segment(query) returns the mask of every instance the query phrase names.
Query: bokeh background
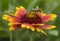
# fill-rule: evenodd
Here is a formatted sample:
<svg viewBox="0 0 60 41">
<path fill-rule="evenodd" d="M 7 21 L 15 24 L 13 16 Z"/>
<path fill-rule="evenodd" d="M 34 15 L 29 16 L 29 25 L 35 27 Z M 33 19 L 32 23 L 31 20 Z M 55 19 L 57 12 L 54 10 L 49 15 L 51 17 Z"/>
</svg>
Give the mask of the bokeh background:
<svg viewBox="0 0 60 41">
<path fill-rule="evenodd" d="M 60 0 L 0 0 L 0 41 L 60 41 Z M 19 31 L 23 29 L 19 29 L 18 31 L 9 31 L 9 26 L 7 24 L 9 23 L 7 22 L 6 21 L 2 19 L 3 14 L 6 14 L 4 13 L 9 14 L 13 14 L 15 10 L 16 7 L 20 7 L 18 6 L 23 6 L 29 11 L 33 8 L 37 6 L 38 6 L 42 9 L 44 13 L 50 13 L 57 14 L 57 16 L 56 20 L 48 22 L 50 23 L 48 24 L 52 24 L 58 26 L 54 29 L 50 30 L 46 30 L 48 34 L 48 36 L 44 36 L 43 33 L 41 36 L 40 33 L 30 32 L 25 29 L 23 30 L 25 31 L 20 32 L 22 31 Z"/>
</svg>

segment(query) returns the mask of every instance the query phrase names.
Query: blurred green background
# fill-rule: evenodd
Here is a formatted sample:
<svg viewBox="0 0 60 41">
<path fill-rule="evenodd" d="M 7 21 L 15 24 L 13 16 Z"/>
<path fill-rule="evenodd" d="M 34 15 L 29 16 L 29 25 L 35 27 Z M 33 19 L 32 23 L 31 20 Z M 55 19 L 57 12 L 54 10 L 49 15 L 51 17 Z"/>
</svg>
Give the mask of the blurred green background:
<svg viewBox="0 0 60 41">
<path fill-rule="evenodd" d="M 13 38 L 13 41 L 60 41 L 60 0 L 0 0 L 0 41 L 12 41 Z M 3 14 L 7 13 L 5 12 L 9 13 L 9 11 L 12 11 L 11 15 L 13 12 L 14 12 L 16 7 L 20 7 L 18 6 L 23 6 L 29 11 L 34 7 L 38 6 L 42 9 L 44 13 L 50 13 L 57 14 L 57 16 L 56 20 L 49 22 L 49 24 L 52 24 L 57 26 L 55 29 L 51 30 L 48 31 L 47 29 L 48 36 L 40 35 L 40 33 L 37 33 L 37 34 L 34 32 L 29 33 L 28 31 L 24 29 L 26 31 L 22 32 L 18 31 L 20 30 L 16 31 L 9 31 L 9 26 L 7 24 L 9 23 L 7 22 L 6 21 L 2 19 Z M 35 34 L 36 34 L 36 35 L 35 36 Z M 30 37 L 31 36 L 33 37 Z"/>
</svg>

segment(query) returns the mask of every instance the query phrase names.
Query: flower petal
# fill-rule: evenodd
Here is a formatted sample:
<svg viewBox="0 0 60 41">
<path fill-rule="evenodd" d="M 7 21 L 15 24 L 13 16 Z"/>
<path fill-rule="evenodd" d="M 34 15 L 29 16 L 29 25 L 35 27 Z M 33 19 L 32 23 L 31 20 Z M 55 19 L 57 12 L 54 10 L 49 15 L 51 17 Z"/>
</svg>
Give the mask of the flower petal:
<svg viewBox="0 0 60 41">
<path fill-rule="evenodd" d="M 16 29 L 14 27 L 10 27 L 9 30 L 11 31 Z"/>
<path fill-rule="evenodd" d="M 46 29 L 51 29 L 56 28 L 56 26 L 50 25 L 45 25 L 41 28 Z"/>
<path fill-rule="evenodd" d="M 32 29 L 30 30 L 35 31 L 35 28 L 30 24 L 24 23 L 26 24 L 22 24 L 21 27 L 23 28 Z"/>
<path fill-rule="evenodd" d="M 33 28 L 29 28 L 33 31 L 35 31 L 35 28 L 31 27 Z"/>
<path fill-rule="evenodd" d="M 35 29 L 39 32 L 43 32 L 42 33 L 47 36 L 46 32 L 45 32 L 41 29 L 40 28 L 41 27 L 39 27 Z"/>
<path fill-rule="evenodd" d="M 25 23 L 20 25 L 22 26 L 20 27 L 24 28 L 24 27 L 28 29 L 32 27 L 34 27 L 30 24 Z"/>
<path fill-rule="evenodd" d="M 31 25 L 39 26 L 43 26 L 45 24 L 33 24 Z"/>
<path fill-rule="evenodd" d="M 51 14 L 51 20 L 53 20 L 58 16 L 56 14 Z"/>
<path fill-rule="evenodd" d="M 42 18 L 43 17 L 47 14 L 43 13 L 37 12 L 37 15 Z"/>
<path fill-rule="evenodd" d="M 7 15 L 3 15 L 3 17 L 2 18 L 7 21 L 11 18 L 13 18 L 11 16 Z"/>
<path fill-rule="evenodd" d="M 12 22 L 16 23 L 15 22 L 17 23 L 21 21 L 17 18 L 13 16 L 9 15 L 3 15 L 2 19 L 3 18 L 4 20 L 14 23 Z"/>
<path fill-rule="evenodd" d="M 43 20 L 43 22 L 47 22 L 51 20 L 53 20 L 58 16 L 54 14 L 48 14 L 46 15 L 42 18 Z"/>
<path fill-rule="evenodd" d="M 20 28 L 21 26 L 21 24 L 15 24 L 12 26 L 15 30 Z"/>
<path fill-rule="evenodd" d="M 18 24 L 22 24 L 20 23 L 8 23 L 9 26 L 17 25 Z"/>
<path fill-rule="evenodd" d="M 19 18 L 20 18 L 26 14 L 27 12 L 23 6 L 20 6 L 20 8 L 16 7 L 17 10 L 14 16 L 18 17 Z"/>
<path fill-rule="evenodd" d="M 21 24 L 19 23 L 8 23 L 8 24 L 10 27 L 9 31 L 10 30 L 15 30 L 21 27 Z"/>
</svg>

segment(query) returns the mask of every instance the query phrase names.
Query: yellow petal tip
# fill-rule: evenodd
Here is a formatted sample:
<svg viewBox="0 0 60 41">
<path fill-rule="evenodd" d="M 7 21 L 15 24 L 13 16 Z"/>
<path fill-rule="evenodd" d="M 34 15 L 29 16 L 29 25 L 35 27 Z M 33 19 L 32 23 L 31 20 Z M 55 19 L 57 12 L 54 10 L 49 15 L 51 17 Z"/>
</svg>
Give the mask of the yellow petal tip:
<svg viewBox="0 0 60 41">
<path fill-rule="evenodd" d="M 30 27 L 28 26 L 25 28 L 30 29 Z"/>
<path fill-rule="evenodd" d="M 7 15 L 3 15 L 3 17 L 2 17 L 5 21 L 6 19 L 7 21 L 9 16 Z"/>
<path fill-rule="evenodd" d="M 58 16 L 56 14 L 52 14 L 51 19 L 52 20 L 53 20 Z"/>
<path fill-rule="evenodd" d="M 43 34 L 47 36 L 47 35 L 42 29 L 38 28 L 36 28 L 37 32 L 42 32 Z"/>
<path fill-rule="evenodd" d="M 10 31 L 15 30 L 14 27 L 10 27 L 9 29 Z"/>
<path fill-rule="evenodd" d="M 8 23 L 9 27 L 10 26 L 14 25 L 12 23 Z"/>
<path fill-rule="evenodd" d="M 27 27 L 23 24 L 20 26 L 23 28 Z"/>
<path fill-rule="evenodd" d="M 33 31 L 35 31 L 35 29 L 33 28 L 30 29 Z"/>
<path fill-rule="evenodd" d="M 56 28 L 56 26 L 52 26 L 52 28 Z"/>
</svg>

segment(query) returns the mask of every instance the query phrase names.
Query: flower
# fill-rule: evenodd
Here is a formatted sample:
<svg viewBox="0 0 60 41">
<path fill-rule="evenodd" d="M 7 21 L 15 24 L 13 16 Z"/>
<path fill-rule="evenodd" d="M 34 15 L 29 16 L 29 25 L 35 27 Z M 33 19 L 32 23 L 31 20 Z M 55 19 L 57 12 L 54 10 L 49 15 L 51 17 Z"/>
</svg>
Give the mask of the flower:
<svg viewBox="0 0 60 41">
<path fill-rule="evenodd" d="M 49 20 L 53 20 L 58 16 L 54 14 L 46 14 L 42 12 L 41 11 L 39 8 L 36 8 L 31 11 L 32 12 L 27 12 L 25 8 L 22 6 L 19 7 L 16 7 L 16 11 L 15 14 L 11 15 L 3 15 L 3 19 L 9 21 L 8 25 L 10 26 L 9 30 L 15 30 L 21 28 L 25 28 L 29 29 L 33 31 L 36 31 L 44 33 L 46 35 L 47 35 L 44 31 L 44 29 L 52 29 L 56 27 L 56 26 L 46 24 L 46 22 L 51 21 Z"/>
</svg>

